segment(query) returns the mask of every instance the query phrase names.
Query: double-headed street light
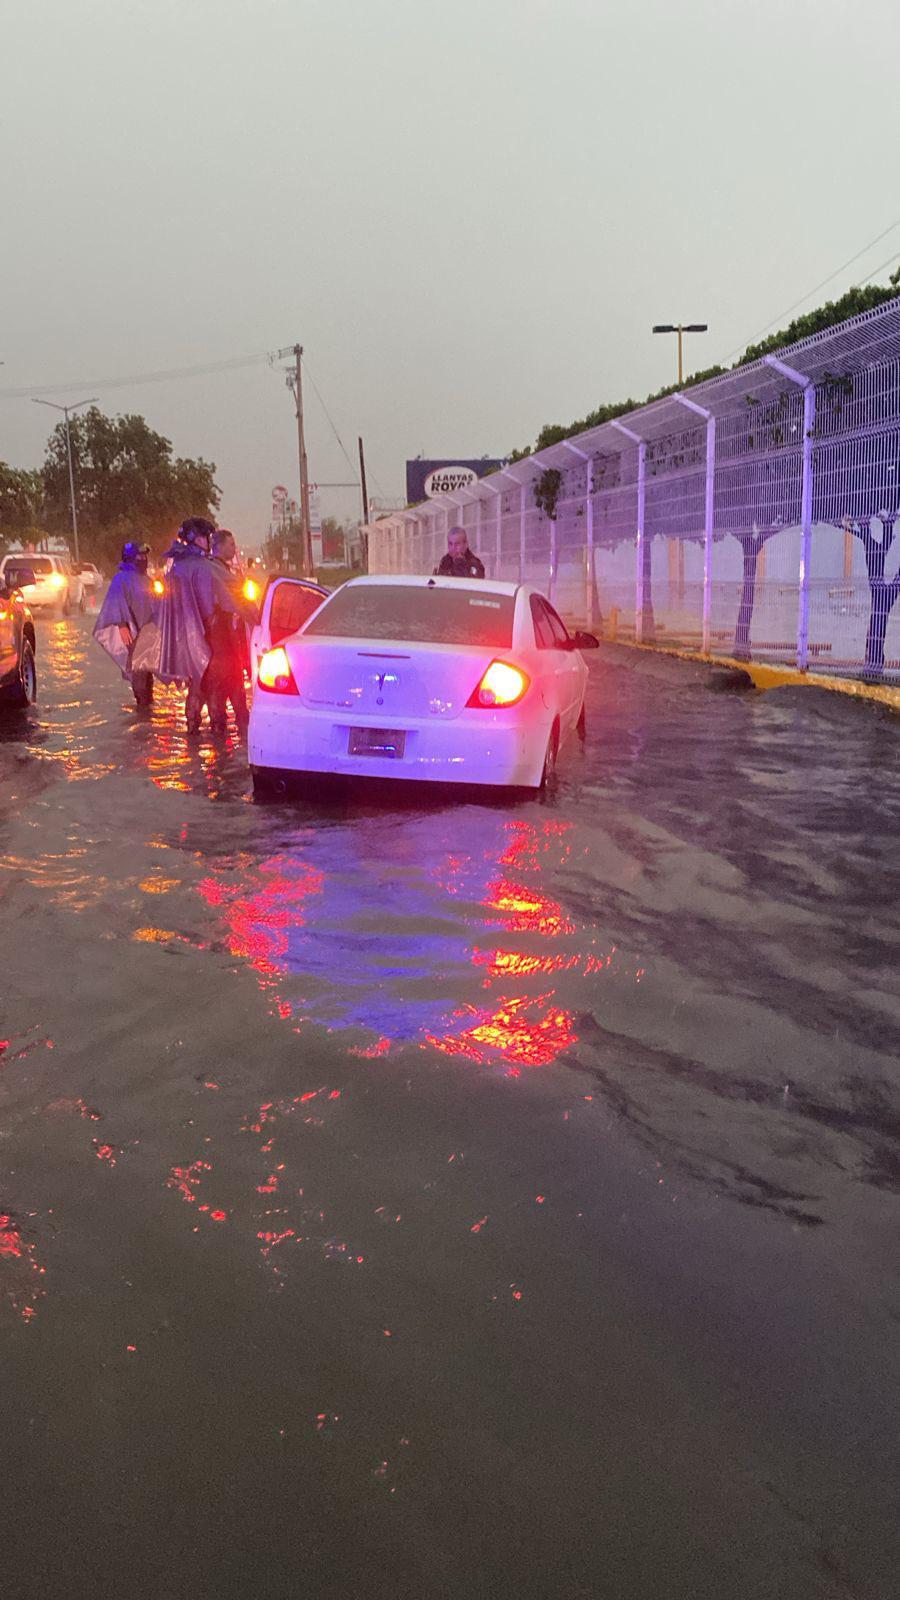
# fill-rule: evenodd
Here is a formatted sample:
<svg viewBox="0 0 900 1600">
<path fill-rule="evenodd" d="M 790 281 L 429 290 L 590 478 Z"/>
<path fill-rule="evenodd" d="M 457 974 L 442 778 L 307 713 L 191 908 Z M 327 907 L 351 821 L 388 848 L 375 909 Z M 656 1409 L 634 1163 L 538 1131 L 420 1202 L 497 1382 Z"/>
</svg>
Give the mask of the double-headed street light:
<svg viewBox="0 0 900 1600">
<path fill-rule="evenodd" d="M 654 325 L 652 330 L 654 334 L 677 333 L 678 339 L 678 383 L 680 387 L 683 382 L 683 333 L 700 333 L 708 331 L 708 324 L 680 324 L 676 325 L 668 324 L 665 325 Z"/>
<path fill-rule="evenodd" d="M 45 404 L 64 413 L 67 449 L 74 551 L 74 558 L 77 565 L 80 561 L 73 461 L 69 417 L 70 413 L 84 406 L 94 404 L 98 397 L 92 397 L 68 406 L 43 399 L 33 397 L 33 403 Z"/>
</svg>

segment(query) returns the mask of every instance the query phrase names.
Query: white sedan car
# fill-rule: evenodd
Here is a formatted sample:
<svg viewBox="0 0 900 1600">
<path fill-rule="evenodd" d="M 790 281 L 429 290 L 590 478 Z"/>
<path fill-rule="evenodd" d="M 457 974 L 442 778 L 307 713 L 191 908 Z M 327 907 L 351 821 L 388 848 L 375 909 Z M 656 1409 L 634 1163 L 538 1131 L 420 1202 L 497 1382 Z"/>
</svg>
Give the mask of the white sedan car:
<svg viewBox="0 0 900 1600">
<path fill-rule="evenodd" d="M 279 638 L 271 618 L 285 607 L 281 588 L 297 581 L 281 577 L 270 584 L 251 646 L 256 674 L 249 728 L 249 757 L 257 796 L 283 792 L 292 776 L 319 774 L 539 789 L 554 770 L 561 746 L 575 729 L 583 730 L 587 670 L 580 651 L 598 645 L 592 634 L 570 634 L 547 600 L 531 587 L 509 583 L 424 576 L 370 576 L 351 580 L 318 605 L 293 634 Z"/>
</svg>

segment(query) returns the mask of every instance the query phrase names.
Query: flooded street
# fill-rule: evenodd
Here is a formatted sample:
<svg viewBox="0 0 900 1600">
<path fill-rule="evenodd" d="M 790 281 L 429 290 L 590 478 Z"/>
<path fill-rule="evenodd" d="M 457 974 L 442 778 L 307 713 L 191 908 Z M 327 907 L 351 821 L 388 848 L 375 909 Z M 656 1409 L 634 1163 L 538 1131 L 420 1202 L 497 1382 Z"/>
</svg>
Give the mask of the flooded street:
<svg viewBox="0 0 900 1600">
<path fill-rule="evenodd" d="M 882 1600 L 896 1591 L 900 1465 L 900 1083 L 900 763 L 900 725 L 881 711 L 814 690 L 717 694 L 705 668 L 607 646 L 592 656 L 587 745 L 566 748 L 555 789 L 540 799 L 472 803 L 368 799 L 254 806 L 242 746 L 184 737 L 179 697 L 161 690 L 151 718 L 136 712 L 84 620 L 38 623 L 39 706 L 0 727 L 4 1019 L 0 1074 L 0 1361 L 7 1512 L 0 1564 L 3 1600 L 341 1597 L 542 1597 Z"/>
</svg>

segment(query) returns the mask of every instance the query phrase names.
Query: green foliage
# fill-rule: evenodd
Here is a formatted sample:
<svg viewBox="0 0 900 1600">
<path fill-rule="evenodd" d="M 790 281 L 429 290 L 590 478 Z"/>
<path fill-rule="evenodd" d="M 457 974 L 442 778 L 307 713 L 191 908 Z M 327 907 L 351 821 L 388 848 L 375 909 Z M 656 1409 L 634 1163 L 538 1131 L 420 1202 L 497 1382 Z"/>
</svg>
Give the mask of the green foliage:
<svg viewBox="0 0 900 1600">
<path fill-rule="evenodd" d="M 132 414 L 110 418 L 93 406 L 87 412 L 70 417 L 70 425 L 77 492 L 80 541 L 86 554 L 101 560 L 114 559 L 123 540 L 139 532 L 158 548 L 165 544 L 185 517 L 195 514 L 213 518 L 221 497 L 215 482 L 215 466 L 201 459 L 173 457 L 171 442 L 150 428 L 144 417 Z M 50 529 L 66 537 L 70 527 L 69 483 L 65 428 L 60 422 L 49 438 L 42 474 L 45 519 Z"/>
<path fill-rule="evenodd" d="M 550 520 L 556 520 L 556 514 L 557 504 L 562 485 L 562 475 L 560 470 L 549 468 L 544 470 L 534 485 L 534 497 L 536 505 Z"/>
<path fill-rule="evenodd" d="M 873 285 L 851 289 L 841 297 L 797 318 L 784 329 L 747 348 L 734 365 L 739 366 L 810 336 L 900 296 L 900 268 L 891 277 L 889 287 Z M 676 392 L 685 386 L 673 383 L 637 402 L 630 398 L 621 402 L 602 404 L 586 416 L 567 425 L 547 424 L 540 431 L 533 447 L 535 452 L 622 416 L 642 406 Z M 694 374 L 686 381 L 695 384 L 720 376 L 727 368 L 713 366 Z M 523 459 L 532 453 L 532 447 L 510 451 L 509 462 Z"/>
<path fill-rule="evenodd" d="M 871 285 L 860 288 L 851 288 L 845 295 L 795 319 L 784 329 L 748 346 L 736 365 L 741 365 L 804 339 L 897 297 L 900 293 L 900 283 L 895 283 L 895 274 L 890 287 Z"/>
<path fill-rule="evenodd" d="M 15 468 L 0 461 L 0 538 L 5 543 L 20 536 L 35 525 L 41 516 L 43 504 L 43 487 L 40 473 L 32 470 Z"/>
</svg>

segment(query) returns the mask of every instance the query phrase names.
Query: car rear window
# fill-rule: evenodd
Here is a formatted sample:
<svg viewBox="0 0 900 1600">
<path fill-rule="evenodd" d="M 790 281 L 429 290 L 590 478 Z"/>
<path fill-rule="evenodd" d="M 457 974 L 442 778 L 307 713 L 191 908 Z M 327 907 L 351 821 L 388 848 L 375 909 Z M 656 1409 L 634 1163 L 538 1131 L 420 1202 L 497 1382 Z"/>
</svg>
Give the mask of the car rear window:
<svg viewBox="0 0 900 1600">
<path fill-rule="evenodd" d="M 438 586 L 362 584 L 345 587 L 337 592 L 312 619 L 304 631 L 308 635 L 484 647 L 490 649 L 505 649 L 511 646 L 515 597 L 486 590 Z"/>
<path fill-rule="evenodd" d="M 52 563 L 48 557 L 25 555 L 7 558 L 4 564 L 4 571 L 7 565 L 14 566 L 18 569 L 26 567 L 30 568 L 36 576 L 48 574 L 53 571 Z"/>
</svg>

